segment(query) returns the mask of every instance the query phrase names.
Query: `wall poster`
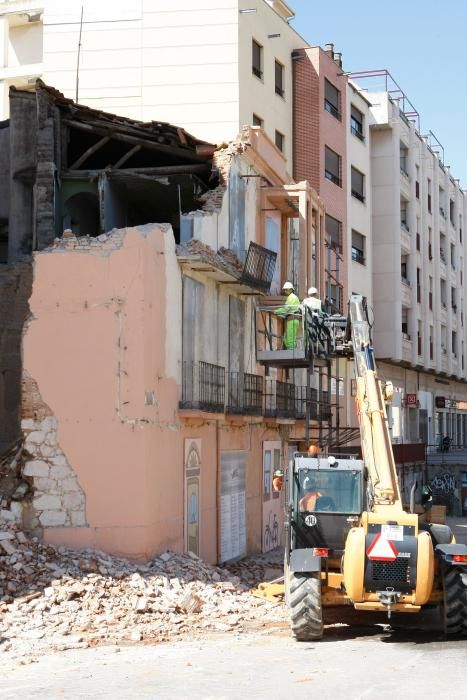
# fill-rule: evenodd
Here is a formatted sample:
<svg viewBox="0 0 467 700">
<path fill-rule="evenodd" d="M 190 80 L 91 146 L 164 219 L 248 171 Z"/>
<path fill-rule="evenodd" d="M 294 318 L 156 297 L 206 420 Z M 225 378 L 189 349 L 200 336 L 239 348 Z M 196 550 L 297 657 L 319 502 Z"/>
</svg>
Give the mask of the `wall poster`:
<svg viewBox="0 0 467 700">
<path fill-rule="evenodd" d="M 246 556 L 246 482 L 245 478 L 246 456 L 245 451 L 223 451 L 220 455 L 221 470 L 220 519 L 220 561 L 224 562 Z"/>
</svg>

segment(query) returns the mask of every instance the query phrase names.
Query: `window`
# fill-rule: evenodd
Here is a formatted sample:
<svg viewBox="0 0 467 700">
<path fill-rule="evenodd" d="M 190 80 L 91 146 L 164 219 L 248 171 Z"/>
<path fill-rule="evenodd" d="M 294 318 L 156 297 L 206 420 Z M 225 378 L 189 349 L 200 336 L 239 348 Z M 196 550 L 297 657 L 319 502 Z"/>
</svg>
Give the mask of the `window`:
<svg viewBox="0 0 467 700">
<path fill-rule="evenodd" d="M 440 258 L 443 263 L 446 264 L 446 238 L 444 234 L 440 234 Z"/>
<path fill-rule="evenodd" d="M 263 74 L 262 68 L 263 62 L 263 47 L 257 42 L 254 39 L 252 42 L 252 73 L 262 80 Z"/>
<path fill-rule="evenodd" d="M 352 256 L 352 260 L 361 264 L 365 266 L 365 237 L 361 234 L 354 230 L 352 230 L 352 247 L 351 252 Z"/>
<path fill-rule="evenodd" d="M 417 267 L 417 274 L 416 272 L 417 280 L 417 303 L 421 303 L 421 272 L 420 268 Z"/>
<path fill-rule="evenodd" d="M 325 216 L 325 224 L 326 238 L 329 245 L 339 251 L 343 250 L 342 249 L 342 226 L 341 222 L 337 220 L 333 217 L 327 214 Z"/>
<path fill-rule="evenodd" d="M 364 142 L 363 121 L 364 118 L 362 113 L 355 107 L 351 104 L 351 133 Z"/>
<path fill-rule="evenodd" d="M 427 181 L 427 200 L 428 210 L 431 214 L 432 209 L 431 192 L 431 181 L 429 178 Z"/>
<path fill-rule="evenodd" d="M 331 149 L 325 145 L 325 177 L 336 185 L 341 186 L 340 171 L 341 173 L 341 157 Z"/>
<path fill-rule="evenodd" d="M 400 219 L 401 227 L 405 229 L 406 231 L 410 231 L 408 223 L 408 214 L 407 210 L 408 208 L 408 204 L 407 200 L 401 198 L 400 203 Z"/>
<path fill-rule="evenodd" d="M 451 243 L 450 248 L 450 261 L 452 269 L 455 270 L 456 268 L 456 252 L 455 245 Z"/>
<path fill-rule="evenodd" d="M 456 289 L 455 287 L 451 287 L 451 306 L 454 311 L 458 310 L 457 309 L 456 298 Z"/>
<path fill-rule="evenodd" d="M 400 143 L 400 168 L 401 172 L 407 176 L 408 176 L 408 148 L 402 143 Z"/>
<path fill-rule="evenodd" d="M 284 135 L 276 129 L 275 134 L 275 144 L 280 151 L 284 151 Z"/>
<path fill-rule="evenodd" d="M 449 205 L 449 207 L 450 221 L 453 226 L 455 226 L 455 205 L 453 200 L 450 200 Z"/>
<path fill-rule="evenodd" d="M 364 190 L 364 175 L 353 167 L 351 169 L 351 192 L 352 196 L 363 202 L 365 201 Z"/>
<path fill-rule="evenodd" d="M 262 128 L 264 123 L 262 118 L 255 114 L 253 114 L 252 122 L 253 126 L 258 126 Z"/>
<path fill-rule="evenodd" d="M 433 308 L 433 279 L 430 275 L 429 277 L 429 309 L 432 310 Z"/>
<path fill-rule="evenodd" d="M 456 331 L 452 331 L 451 343 L 452 351 L 452 355 L 456 357 L 457 357 L 457 333 Z"/>
<path fill-rule="evenodd" d="M 406 284 L 406 285 L 410 285 L 407 275 L 408 264 L 408 260 L 406 255 L 405 255 L 401 257 L 401 276 L 402 282 Z"/>
<path fill-rule="evenodd" d="M 341 119 L 340 108 L 340 91 L 331 83 L 325 78 L 325 90 L 324 109 L 331 114 L 337 119 L 339 120 Z"/>
<path fill-rule="evenodd" d="M 446 281 L 442 279 L 440 281 L 440 296 L 441 304 L 442 308 L 446 308 L 447 305 L 446 300 Z"/>
<path fill-rule="evenodd" d="M 420 168 L 417 164 L 416 167 L 416 175 L 415 190 L 416 198 L 419 199 L 420 197 Z"/>
<path fill-rule="evenodd" d="M 408 311 L 407 307 L 402 307 L 402 319 L 401 328 L 403 337 L 409 340 L 410 340 L 410 337 L 408 333 Z"/>
<path fill-rule="evenodd" d="M 284 66 L 279 62 L 275 59 L 275 93 L 284 98 Z"/>
<path fill-rule="evenodd" d="M 432 231 L 431 227 L 428 227 L 428 257 L 431 262 L 432 259 Z"/>
</svg>

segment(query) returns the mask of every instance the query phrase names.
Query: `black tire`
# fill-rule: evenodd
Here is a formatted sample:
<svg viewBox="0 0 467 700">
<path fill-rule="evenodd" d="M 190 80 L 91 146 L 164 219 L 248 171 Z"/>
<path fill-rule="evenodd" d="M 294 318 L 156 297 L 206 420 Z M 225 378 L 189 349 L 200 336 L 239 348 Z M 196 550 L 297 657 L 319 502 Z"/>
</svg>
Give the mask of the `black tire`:
<svg viewBox="0 0 467 700">
<path fill-rule="evenodd" d="M 442 572 L 443 602 L 441 606 L 441 610 L 444 632 L 447 635 L 467 636 L 467 571 L 455 566 L 443 565 Z"/>
<path fill-rule="evenodd" d="M 308 641 L 321 638 L 323 634 L 322 603 L 321 598 L 321 581 L 319 572 L 302 574 L 294 573 L 289 573 L 288 596 L 288 602 L 290 614 L 292 632 L 298 641 Z"/>
</svg>

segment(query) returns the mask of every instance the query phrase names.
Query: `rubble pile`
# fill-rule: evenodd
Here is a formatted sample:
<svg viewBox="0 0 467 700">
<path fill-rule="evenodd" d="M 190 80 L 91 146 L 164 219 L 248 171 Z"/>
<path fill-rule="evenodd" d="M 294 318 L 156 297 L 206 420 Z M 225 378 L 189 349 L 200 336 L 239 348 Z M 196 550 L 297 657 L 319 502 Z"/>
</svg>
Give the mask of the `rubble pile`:
<svg viewBox="0 0 467 700">
<path fill-rule="evenodd" d="M 4 659 L 15 658 L 25 662 L 46 651 L 85 647 L 101 643 L 114 644 L 143 641 L 153 642 L 166 641 L 185 636 L 195 638 L 201 633 L 221 631 L 240 632 L 255 625 L 261 627 L 285 619 L 283 607 L 250 594 L 251 582 L 260 580 L 268 568 L 267 561 L 252 565 L 236 564 L 228 569 L 207 564 L 194 555 L 166 552 L 144 564 L 132 562 L 93 550 L 75 551 L 43 544 L 36 539 L 29 539 L 14 524 L 0 524 L 0 650 Z"/>
</svg>

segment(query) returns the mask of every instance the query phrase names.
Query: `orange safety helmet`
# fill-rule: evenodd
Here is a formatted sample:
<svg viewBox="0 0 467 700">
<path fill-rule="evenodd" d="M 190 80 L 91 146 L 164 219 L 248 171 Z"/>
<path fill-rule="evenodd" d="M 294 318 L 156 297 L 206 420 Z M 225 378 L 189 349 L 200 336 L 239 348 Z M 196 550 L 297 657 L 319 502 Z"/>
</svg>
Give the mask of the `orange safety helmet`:
<svg viewBox="0 0 467 700">
<path fill-rule="evenodd" d="M 318 446 L 314 444 L 310 444 L 307 451 L 308 455 L 313 456 L 317 456 L 319 452 L 319 450 Z"/>
</svg>

